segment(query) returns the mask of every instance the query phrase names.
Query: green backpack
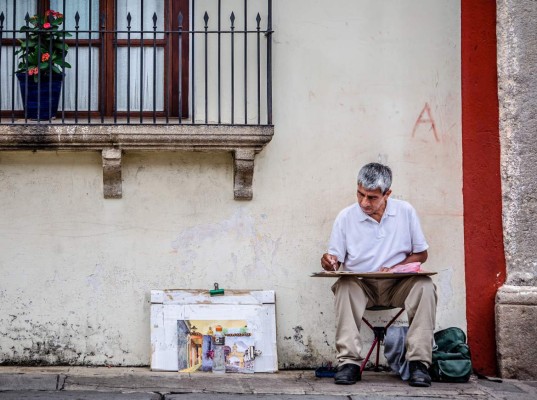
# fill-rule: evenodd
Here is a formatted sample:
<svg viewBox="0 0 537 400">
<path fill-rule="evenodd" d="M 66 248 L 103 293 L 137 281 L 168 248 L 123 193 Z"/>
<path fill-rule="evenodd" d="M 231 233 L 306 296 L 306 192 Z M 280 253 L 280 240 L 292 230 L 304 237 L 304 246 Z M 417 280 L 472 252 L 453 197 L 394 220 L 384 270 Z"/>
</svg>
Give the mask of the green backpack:
<svg viewBox="0 0 537 400">
<path fill-rule="evenodd" d="M 431 375 L 432 380 L 443 382 L 468 382 L 472 372 L 472 368 L 470 350 L 466 342 L 466 334 L 459 328 L 455 327 L 451 327 L 434 333 L 434 337 L 437 347 L 432 354 L 432 364 L 429 371 Z"/>
</svg>

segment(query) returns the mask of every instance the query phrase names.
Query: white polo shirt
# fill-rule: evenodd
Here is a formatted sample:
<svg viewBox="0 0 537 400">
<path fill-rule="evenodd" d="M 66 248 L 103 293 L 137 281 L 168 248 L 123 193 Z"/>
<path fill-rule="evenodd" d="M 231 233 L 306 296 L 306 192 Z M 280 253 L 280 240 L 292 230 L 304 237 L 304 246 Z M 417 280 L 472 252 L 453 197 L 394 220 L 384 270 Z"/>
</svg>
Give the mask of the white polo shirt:
<svg viewBox="0 0 537 400">
<path fill-rule="evenodd" d="M 339 270 L 357 272 L 371 272 L 376 271 L 383 267 L 391 267 L 401 262 L 411 253 L 416 253 L 424 251 L 429 247 L 422 231 L 416 211 L 408 202 L 396 199 L 388 198 L 385 211 L 379 223 L 363 212 L 357 203 L 342 210 L 338 215 L 334 223 L 329 245 L 328 254 L 336 255 L 342 264 Z"/>
</svg>

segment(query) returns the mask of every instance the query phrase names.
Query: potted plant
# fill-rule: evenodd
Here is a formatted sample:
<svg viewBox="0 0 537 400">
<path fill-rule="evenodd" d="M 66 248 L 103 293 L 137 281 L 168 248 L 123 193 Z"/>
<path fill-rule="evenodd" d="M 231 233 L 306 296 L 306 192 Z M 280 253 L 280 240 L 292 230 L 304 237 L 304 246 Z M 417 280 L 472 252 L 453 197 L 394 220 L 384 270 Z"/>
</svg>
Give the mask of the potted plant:
<svg viewBox="0 0 537 400">
<path fill-rule="evenodd" d="M 27 14 L 25 19 L 27 23 L 18 30 L 24 34 L 24 39 L 19 39 L 20 47 L 16 52 L 19 56 L 18 70 L 16 72 L 20 87 L 26 118 L 41 120 L 53 118 L 57 111 L 64 75 L 64 69 L 72 67 L 64 60 L 69 50 L 64 38 L 72 36 L 68 32 L 58 29 L 64 21 L 64 15 L 53 10 L 48 10 L 42 15 L 35 15 L 31 17 Z"/>
</svg>

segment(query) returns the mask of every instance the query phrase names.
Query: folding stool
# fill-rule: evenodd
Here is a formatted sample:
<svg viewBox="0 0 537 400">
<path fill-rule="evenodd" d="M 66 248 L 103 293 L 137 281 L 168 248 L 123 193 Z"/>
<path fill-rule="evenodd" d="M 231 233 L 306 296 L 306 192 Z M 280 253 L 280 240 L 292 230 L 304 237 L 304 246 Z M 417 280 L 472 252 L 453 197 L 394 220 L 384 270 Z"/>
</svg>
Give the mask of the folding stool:
<svg viewBox="0 0 537 400">
<path fill-rule="evenodd" d="M 399 312 L 384 326 L 374 326 L 364 317 L 362 317 L 363 322 L 372 330 L 374 335 L 374 339 L 365 359 L 363 361 L 360 368 L 360 372 L 363 373 L 366 365 L 373 351 L 376 346 L 376 359 L 374 371 L 379 372 L 379 359 L 380 345 L 383 341 L 386 334 L 387 330 L 405 310 L 404 308 L 401 308 Z M 399 307 L 379 306 L 373 306 L 366 309 L 369 311 L 380 311 L 393 309 Z"/>
</svg>

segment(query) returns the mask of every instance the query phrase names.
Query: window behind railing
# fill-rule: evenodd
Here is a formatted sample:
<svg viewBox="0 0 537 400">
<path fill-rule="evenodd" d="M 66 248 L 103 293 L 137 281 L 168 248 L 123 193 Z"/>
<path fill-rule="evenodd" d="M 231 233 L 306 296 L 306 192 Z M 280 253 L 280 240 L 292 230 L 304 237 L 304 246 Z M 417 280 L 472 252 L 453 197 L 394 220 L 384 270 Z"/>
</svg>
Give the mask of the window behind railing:
<svg viewBox="0 0 537 400">
<path fill-rule="evenodd" d="M 19 63 L 28 64 L 27 52 L 16 53 L 28 35 L 22 27 L 31 25 L 31 16 L 44 14 L 51 9 L 62 14 L 65 22 L 58 29 L 69 50 L 63 60 L 72 66 L 65 69 L 57 112 L 38 123 L 83 124 L 241 124 L 272 125 L 271 40 L 271 0 L 54 0 L 46 1 L 24 0 L 0 0 L 0 124 L 28 124 L 31 119 L 27 110 L 29 102 L 45 103 L 48 99 L 38 99 L 27 92 L 27 86 L 36 80 L 39 96 L 51 96 L 51 63 L 30 75 L 24 70 L 24 89 L 20 88 L 16 73 Z M 46 27 L 39 27 L 38 33 L 47 33 Z M 41 58 L 46 49 L 39 52 Z"/>
</svg>

